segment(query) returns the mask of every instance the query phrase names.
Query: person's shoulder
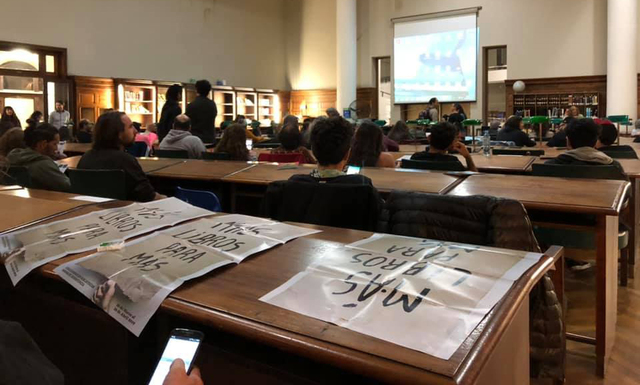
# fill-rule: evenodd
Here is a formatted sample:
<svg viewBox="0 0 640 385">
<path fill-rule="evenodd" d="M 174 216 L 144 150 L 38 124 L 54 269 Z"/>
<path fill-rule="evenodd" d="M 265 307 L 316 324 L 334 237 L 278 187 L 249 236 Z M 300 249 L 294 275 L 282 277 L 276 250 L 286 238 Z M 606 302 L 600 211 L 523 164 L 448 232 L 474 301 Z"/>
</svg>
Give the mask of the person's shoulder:
<svg viewBox="0 0 640 385">
<path fill-rule="evenodd" d="M 381 167 L 394 167 L 395 165 L 395 159 L 392 155 L 387 152 L 382 152 L 379 157 L 379 161 L 378 162 Z"/>
<path fill-rule="evenodd" d="M 422 152 L 417 152 L 412 155 L 410 159 L 413 160 L 426 160 L 430 159 L 429 153 L 426 151 L 420 151 Z"/>
</svg>

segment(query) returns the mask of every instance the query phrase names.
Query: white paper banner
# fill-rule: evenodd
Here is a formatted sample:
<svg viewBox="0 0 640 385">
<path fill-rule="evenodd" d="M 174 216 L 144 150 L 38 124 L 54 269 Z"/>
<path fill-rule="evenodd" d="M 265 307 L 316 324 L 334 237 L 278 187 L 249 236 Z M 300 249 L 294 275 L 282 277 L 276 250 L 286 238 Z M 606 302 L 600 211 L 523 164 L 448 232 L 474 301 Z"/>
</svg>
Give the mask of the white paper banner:
<svg viewBox="0 0 640 385">
<path fill-rule="evenodd" d="M 531 253 L 406 237 L 377 234 L 369 238 L 330 252 L 280 287 L 262 297 L 262 301 L 440 358 L 448 360 L 485 316 L 508 291 L 516 280 L 540 259 L 543 254 Z"/>
<path fill-rule="evenodd" d="M 226 265 L 240 262 L 251 255 L 283 243 L 254 234 L 234 225 L 215 221 L 221 217 L 210 219 L 203 219 L 162 231 L 127 244 L 122 250 L 99 253 L 61 265 L 54 271 L 66 281 L 95 303 L 133 333 L 138 336 L 164 299 L 185 281 L 201 276 L 213 270 Z M 291 234 L 304 234 L 310 231 L 286 224 L 288 231 L 286 237 L 291 240 Z M 280 228 L 281 223 L 267 221 L 275 228 Z M 255 222 L 261 222 L 260 218 L 255 218 Z"/>
<path fill-rule="evenodd" d="M 95 249 L 101 244 L 107 242 L 122 241 L 164 227 L 176 224 L 188 220 L 213 214 L 211 212 L 188 204 L 175 198 L 170 198 L 146 203 L 136 203 L 123 207 L 104 210 L 11 233 L 0 237 L 0 244 L 12 245 L 10 249 L 0 249 L 0 257 L 3 261 L 14 286 L 32 270 L 47 263 L 73 253 L 79 253 Z"/>
</svg>

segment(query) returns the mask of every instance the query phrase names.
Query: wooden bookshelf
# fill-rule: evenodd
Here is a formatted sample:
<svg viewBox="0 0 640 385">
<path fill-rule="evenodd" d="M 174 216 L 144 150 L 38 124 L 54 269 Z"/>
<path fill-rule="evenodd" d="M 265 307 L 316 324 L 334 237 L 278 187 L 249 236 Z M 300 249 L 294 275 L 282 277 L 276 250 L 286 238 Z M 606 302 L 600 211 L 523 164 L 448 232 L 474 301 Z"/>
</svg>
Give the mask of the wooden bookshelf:
<svg viewBox="0 0 640 385">
<path fill-rule="evenodd" d="M 231 121 L 235 120 L 236 114 L 236 106 L 235 102 L 236 96 L 236 92 L 230 89 L 212 89 L 213 99 L 216 104 L 218 112 L 215 122 L 215 127 L 221 127 L 221 124 L 226 121 Z"/>
<path fill-rule="evenodd" d="M 142 82 L 140 83 L 124 81 L 118 84 L 118 105 L 120 110 L 125 112 L 130 117 L 132 121 L 141 123 L 143 129 L 156 121 L 157 101 L 157 87 L 153 84 L 149 82 Z"/>
<path fill-rule="evenodd" d="M 262 125 L 270 125 L 272 121 L 277 121 L 276 115 L 279 108 L 278 94 L 273 94 L 259 93 L 258 96 L 258 119 Z"/>
<path fill-rule="evenodd" d="M 253 92 L 247 92 L 238 91 L 236 94 L 236 115 L 244 115 L 247 119 L 254 120 L 258 119 L 258 97 L 257 93 Z"/>
<path fill-rule="evenodd" d="M 575 106 L 579 109 L 581 114 L 586 117 L 594 117 L 598 116 L 600 105 L 600 93 L 595 91 L 590 92 L 547 94 L 531 94 L 519 93 L 513 95 L 513 113 L 525 116 L 543 116 L 556 117 L 560 118 L 564 116 L 566 110 L 571 106 Z"/>
</svg>

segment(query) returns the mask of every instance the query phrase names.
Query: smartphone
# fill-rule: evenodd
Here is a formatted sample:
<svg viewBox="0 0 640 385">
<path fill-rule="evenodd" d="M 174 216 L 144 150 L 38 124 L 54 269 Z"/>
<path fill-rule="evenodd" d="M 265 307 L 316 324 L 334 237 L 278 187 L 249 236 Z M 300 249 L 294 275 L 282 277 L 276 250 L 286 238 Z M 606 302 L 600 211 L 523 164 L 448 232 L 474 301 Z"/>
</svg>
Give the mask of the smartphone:
<svg viewBox="0 0 640 385">
<path fill-rule="evenodd" d="M 361 168 L 356 166 L 348 166 L 347 171 L 347 175 L 360 174 Z"/>
<path fill-rule="evenodd" d="M 158 364 L 148 385 L 162 385 L 166 376 L 169 372 L 172 363 L 175 359 L 179 358 L 183 360 L 187 369 L 187 374 L 189 374 L 201 343 L 204 337 L 203 333 L 199 331 L 187 329 L 176 328 L 172 331 Z"/>
<path fill-rule="evenodd" d="M 248 150 L 252 150 L 252 145 L 253 141 L 251 139 L 247 139 L 245 143 L 246 143 L 246 146 Z"/>
</svg>

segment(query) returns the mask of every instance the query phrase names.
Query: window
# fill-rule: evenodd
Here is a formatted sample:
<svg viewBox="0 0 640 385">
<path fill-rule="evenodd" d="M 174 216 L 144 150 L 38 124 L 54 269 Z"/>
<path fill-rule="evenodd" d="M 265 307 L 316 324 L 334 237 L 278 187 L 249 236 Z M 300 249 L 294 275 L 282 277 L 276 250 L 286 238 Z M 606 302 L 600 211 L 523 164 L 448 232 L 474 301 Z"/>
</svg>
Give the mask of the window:
<svg viewBox="0 0 640 385">
<path fill-rule="evenodd" d="M 39 54 L 31 52 L 24 49 L 15 49 L 13 50 L 0 50 L 0 69 L 27 71 L 32 71 L 39 72 Z"/>
</svg>

